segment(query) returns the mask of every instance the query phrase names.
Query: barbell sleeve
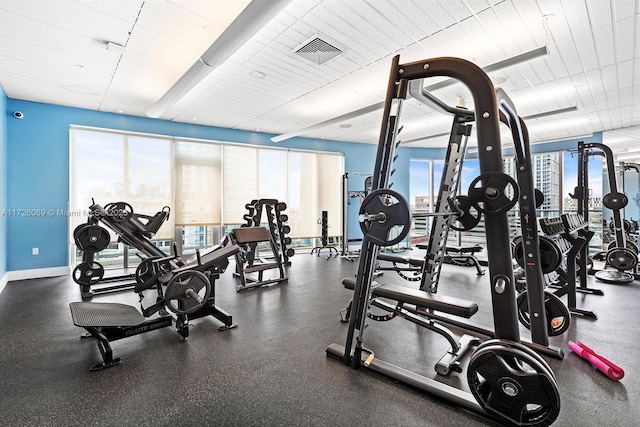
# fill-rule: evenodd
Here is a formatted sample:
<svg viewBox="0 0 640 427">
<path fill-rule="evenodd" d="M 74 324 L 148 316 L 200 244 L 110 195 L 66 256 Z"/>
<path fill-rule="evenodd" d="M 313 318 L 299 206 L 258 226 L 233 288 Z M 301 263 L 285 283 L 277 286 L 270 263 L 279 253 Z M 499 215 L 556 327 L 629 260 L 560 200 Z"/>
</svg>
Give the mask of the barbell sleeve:
<svg viewBox="0 0 640 427">
<path fill-rule="evenodd" d="M 387 217 L 386 216 L 383 212 L 381 212 L 377 214 L 360 214 L 358 218 L 360 222 L 364 222 L 369 221 L 367 222 L 377 221 L 382 222 L 386 221 Z"/>
<path fill-rule="evenodd" d="M 185 291 L 185 295 L 189 297 L 194 298 L 198 303 L 202 303 L 204 300 L 202 296 L 201 296 L 197 293 L 191 288 L 189 288 Z"/>
</svg>

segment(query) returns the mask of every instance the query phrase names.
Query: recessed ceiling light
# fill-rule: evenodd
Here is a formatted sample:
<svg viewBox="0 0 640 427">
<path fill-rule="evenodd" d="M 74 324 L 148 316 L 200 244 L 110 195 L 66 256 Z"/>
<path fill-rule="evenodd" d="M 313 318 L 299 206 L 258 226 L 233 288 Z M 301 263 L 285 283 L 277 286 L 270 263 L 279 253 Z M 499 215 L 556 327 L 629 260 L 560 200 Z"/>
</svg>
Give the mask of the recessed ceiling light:
<svg viewBox="0 0 640 427">
<path fill-rule="evenodd" d="M 506 77 L 502 76 L 496 76 L 498 77 L 494 77 L 491 79 L 494 84 L 497 85 L 501 85 L 509 81 L 510 80 Z"/>
<path fill-rule="evenodd" d="M 195 121 L 198 119 L 195 117 L 193 117 L 192 120 Z"/>
<path fill-rule="evenodd" d="M 344 124 L 340 124 L 339 127 L 344 129 L 351 128 L 352 126 L 352 124 L 348 123 L 342 123 Z"/>
<path fill-rule="evenodd" d="M 266 74 L 260 71 L 254 70 L 249 73 L 250 76 L 257 79 L 264 79 L 266 76 Z"/>
<path fill-rule="evenodd" d="M 123 110 L 119 109 L 118 112 L 119 113 L 123 113 Z"/>
</svg>

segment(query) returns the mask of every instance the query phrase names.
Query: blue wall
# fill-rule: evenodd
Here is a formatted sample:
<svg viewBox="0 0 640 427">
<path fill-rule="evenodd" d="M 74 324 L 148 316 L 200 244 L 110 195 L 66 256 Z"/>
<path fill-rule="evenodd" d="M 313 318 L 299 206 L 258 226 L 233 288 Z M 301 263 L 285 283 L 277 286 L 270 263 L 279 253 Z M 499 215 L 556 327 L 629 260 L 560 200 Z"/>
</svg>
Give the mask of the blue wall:
<svg viewBox="0 0 640 427">
<path fill-rule="evenodd" d="M 7 107 L 7 98 L 3 88 L 0 84 L 0 111 L 4 112 L 0 117 L 0 280 L 7 270 L 7 223 L 6 216 L 2 213 L 6 211 L 7 203 L 7 118 L 9 114 Z"/>
<path fill-rule="evenodd" d="M 5 98 L 7 115 L 7 207 L 10 211 L 26 209 L 35 209 L 53 212 L 66 209 L 69 198 L 69 125 L 79 125 L 165 135 L 300 149 L 340 152 L 345 154 L 345 171 L 372 173 L 376 151 L 376 145 L 341 142 L 297 137 L 277 144 L 270 140 L 271 134 L 219 128 L 93 111 Z M 68 225 L 66 217 L 53 215 L 38 217 L 16 214 L 7 217 L 7 244 L 12 250 L 7 256 L 7 271 L 66 266 L 68 258 Z M 429 158 L 434 151 L 427 149 L 400 148 L 393 178 L 394 188 L 404 194 L 409 195 L 409 158 Z M 358 224 L 351 221 L 349 229 L 349 237 L 354 238 L 360 235 Z M 358 207 L 356 202 L 350 206 L 350 217 L 356 216 Z M 20 121 L 12 117 L 13 112 L 18 110 L 25 115 Z M 34 247 L 39 248 L 39 255 L 35 256 L 31 253 Z"/>
</svg>

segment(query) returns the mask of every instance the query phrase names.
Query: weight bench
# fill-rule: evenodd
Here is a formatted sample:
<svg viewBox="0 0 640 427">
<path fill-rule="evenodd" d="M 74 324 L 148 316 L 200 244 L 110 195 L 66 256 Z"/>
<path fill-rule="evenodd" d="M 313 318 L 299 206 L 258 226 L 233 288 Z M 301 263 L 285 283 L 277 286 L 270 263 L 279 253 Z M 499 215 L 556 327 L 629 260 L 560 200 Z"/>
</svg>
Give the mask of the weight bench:
<svg viewBox="0 0 640 427">
<path fill-rule="evenodd" d="M 384 316 L 368 314 L 373 320 L 382 321 L 390 320 L 398 315 L 414 323 L 440 334 L 448 340 L 451 348 L 435 365 L 435 369 L 438 374 L 445 375 L 452 371 L 461 372 L 460 360 L 471 347 L 480 344 L 479 339 L 465 333 L 458 342 L 453 332 L 432 320 L 426 320 L 420 315 L 420 311 L 433 310 L 460 317 L 469 318 L 478 311 L 478 305 L 474 302 L 453 297 L 445 296 L 394 284 L 385 284 L 372 286 L 372 298 L 371 305 L 389 311 Z M 347 289 L 354 290 L 356 283 L 354 279 L 343 279 L 342 283 Z M 378 298 L 385 298 L 396 302 L 396 306 Z M 408 308 L 404 304 L 409 304 L 413 306 Z"/>
<path fill-rule="evenodd" d="M 140 294 L 141 303 L 144 297 L 143 292 L 155 287 L 159 290 L 155 303 L 141 312 L 133 306 L 117 303 L 73 302 L 69 304 L 74 325 L 84 328 L 89 334 L 82 337 L 91 336 L 95 338 L 104 362 L 90 368 L 91 371 L 101 370 L 119 364 L 121 358 L 114 358 L 110 342 L 173 325 L 179 334 L 185 341 L 189 334 L 189 320 L 211 315 L 224 324 L 218 329 L 222 331 L 237 327 L 230 315 L 215 305 L 215 281 L 229 264 L 228 258 L 239 251 L 238 247 L 231 245 L 225 247 L 217 247 L 202 256 L 198 250 L 194 260 L 177 268 L 171 268 L 176 265 L 170 262 L 178 256 L 148 258 L 144 269 L 137 271 L 135 292 Z M 148 317 L 159 312 L 161 316 L 151 319 Z M 164 308 L 169 308 L 173 313 L 167 312 Z M 204 289 L 204 295 L 198 293 Z"/>
<path fill-rule="evenodd" d="M 232 230 L 229 234 L 229 238 L 232 244 L 239 246 L 241 250 L 235 254 L 236 264 L 236 272 L 233 274 L 241 279 L 241 284 L 237 286 L 237 291 L 245 290 L 250 288 L 269 285 L 287 281 L 288 279 L 285 273 L 284 266 L 272 235 L 268 229 L 264 227 L 242 227 Z M 264 259 L 256 257 L 259 243 L 267 243 L 271 250 L 273 258 L 273 263 Z M 279 273 L 278 277 L 264 278 L 264 272 L 268 270 L 277 270 Z"/>
<path fill-rule="evenodd" d="M 424 262 L 424 258 L 421 258 L 406 256 L 393 255 L 382 252 L 377 254 L 377 260 L 381 261 L 385 261 L 393 263 L 393 267 L 388 267 L 379 265 L 376 265 L 376 272 L 380 273 L 384 271 L 394 271 L 404 279 L 410 281 L 419 281 L 421 278 L 421 274 Z M 413 273 L 412 276 L 404 273 Z"/>
<path fill-rule="evenodd" d="M 478 275 L 484 275 L 485 271 L 481 267 L 480 261 L 476 258 L 475 254 L 482 252 L 483 248 L 480 246 L 476 245 L 474 246 L 445 246 L 445 253 L 443 258 L 443 262 L 461 266 L 475 266 Z M 424 244 L 418 244 L 417 248 L 425 250 L 428 250 L 428 245 Z"/>
</svg>

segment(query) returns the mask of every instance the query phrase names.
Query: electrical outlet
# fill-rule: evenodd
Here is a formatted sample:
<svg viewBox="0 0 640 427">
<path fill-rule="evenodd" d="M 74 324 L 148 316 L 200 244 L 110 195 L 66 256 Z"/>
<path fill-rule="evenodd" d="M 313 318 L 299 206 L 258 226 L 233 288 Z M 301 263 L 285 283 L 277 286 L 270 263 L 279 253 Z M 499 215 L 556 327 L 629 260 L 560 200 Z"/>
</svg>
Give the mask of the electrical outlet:
<svg viewBox="0 0 640 427">
<path fill-rule="evenodd" d="M 32 249 L 32 255 L 38 255 L 39 253 L 39 248 L 35 247 L 33 248 Z"/>
</svg>

